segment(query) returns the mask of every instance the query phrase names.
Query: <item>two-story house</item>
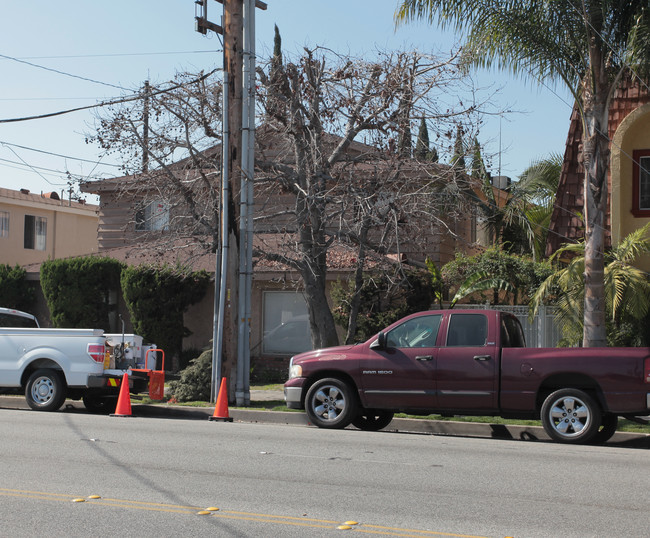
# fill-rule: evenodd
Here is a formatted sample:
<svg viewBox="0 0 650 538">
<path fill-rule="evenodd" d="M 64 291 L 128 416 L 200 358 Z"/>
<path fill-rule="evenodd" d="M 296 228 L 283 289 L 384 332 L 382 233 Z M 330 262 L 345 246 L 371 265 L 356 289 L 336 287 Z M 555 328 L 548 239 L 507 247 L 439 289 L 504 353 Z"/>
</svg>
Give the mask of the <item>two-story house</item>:
<svg viewBox="0 0 650 538">
<path fill-rule="evenodd" d="M 623 82 L 616 92 L 609 109 L 608 129 L 610 161 L 608 179 L 608 201 L 605 219 L 606 246 L 617 245 L 623 238 L 650 221 L 650 93 L 645 84 L 627 79 Z M 583 130 L 578 110 L 574 107 L 571 117 L 562 170 L 547 242 L 547 254 L 554 252 L 563 244 L 585 236 L 582 216 L 584 209 L 584 169 L 581 155 Z M 639 268 L 650 272 L 650 256 L 638 260 Z"/>
<path fill-rule="evenodd" d="M 207 250 L 212 238 L 201 236 L 197 227 L 188 224 L 189 208 L 183 204 L 181 197 L 159 187 L 146 187 L 145 177 L 128 176 L 89 183 L 82 186 L 82 191 L 100 196 L 98 236 L 99 253 L 133 264 L 153 262 L 187 264 L 194 268 L 214 272 L 215 256 Z M 287 265 L 259 256 L 254 261 L 251 332 L 251 354 L 253 360 L 263 358 L 266 364 L 281 364 L 283 369 L 290 354 L 310 348 L 306 304 L 301 292 L 302 283 L 296 270 Z M 401 260 L 423 262 L 428 257 L 441 264 L 451 260 L 457 250 L 471 251 L 477 244 L 477 221 L 471 212 L 450 211 L 445 215 L 439 214 L 433 206 L 428 208 L 432 222 L 416 222 L 427 217 L 424 210 L 420 216 L 403 212 L 399 214 L 399 226 L 413 229 L 392 243 L 384 259 L 389 264 L 398 254 Z M 280 188 L 263 192 L 263 179 L 269 175 L 260 169 L 255 189 L 255 246 L 261 250 L 287 252 L 295 242 L 295 222 L 288 216 L 295 207 L 295 196 Z M 200 347 L 208 345 L 212 335 L 213 291 L 201 303 L 190 308 L 184 322 L 194 334 L 184 342 L 184 347 Z M 412 192 L 411 199 L 425 196 L 416 190 L 432 177 L 440 177 L 452 173 L 449 166 L 436 163 L 424 164 L 403 165 L 395 188 Z M 329 249 L 327 260 L 329 284 L 348 280 L 355 268 L 358 255 L 353 244 L 340 241 Z M 261 132 L 257 138 L 257 159 L 265 162 L 282 163 L 283 141 Z M 370 191 L 375 187 L 385 165 L 380 162 L 349 164 L 355 160 L 351 158 L 346 164 L 348 173 L 369 178 Z M 186 160 L 175 164 L 176 170 L 182 170 L 184 185 L 192 184 L 197 177 Z M 350 156 L 372 153 L 374 148 L 355 142 L 347 149 Z M 339 217 L 354 219 L 355 203 L 350 203 Z M 191 211 L 201 211 L 205 218 L 212 219 L 209 201 L 203 210 L 192 206 Z M 217 183 L 219 175 L 217 169 L 205 173 Z M 460 193 L 448 195 L 451 206 Z M 373 230 L 377 237 L 381 231 Z M 205 198 L 211 194 L 203 192 Z"/>
<path fill-rule="evenodd" d="M 62 200 L 56 192 L 44 194 L 32 194 L 27 189 L 15 190 L 0 188 L 0 263 L 21 266 L 40 262 L 51 259 L 89 254 L 98 252 L 97 232 L 98 214 L 98 206 L 72 201 Z"/>
</svg>

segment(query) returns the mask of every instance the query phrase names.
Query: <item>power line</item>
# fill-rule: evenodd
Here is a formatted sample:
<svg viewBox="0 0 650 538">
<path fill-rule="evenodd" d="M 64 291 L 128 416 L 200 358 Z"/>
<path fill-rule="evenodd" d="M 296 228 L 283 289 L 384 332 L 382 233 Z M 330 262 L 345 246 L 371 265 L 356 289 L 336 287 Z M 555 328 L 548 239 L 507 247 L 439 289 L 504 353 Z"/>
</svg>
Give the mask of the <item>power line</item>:
<svg viewBox="0 0 650 538">
<path fill-rule="evenodd" d="M 85 110 L 129 102 L 132 101 L 142 99 L 142 95 L 138 93 L 131 96 L 108 101 L 101 102 L 93 105 L 89 105 L 66 110 L 25 117 L 5 119 L 0 119 L 0 124 L 27 121 L 38 119 L 43 119 Z M 153 96 L 169 92 L 184 86 L 203 80 L 207 78 L 216 72 L 221 70 L 221 68 L 217 68 L 201 76 L 188 82 L 176 84 L 169 88 L 156 91 L 151 93 L 150 96 Z"/>
<path fill-rule="evenodd" d="M 97 97 L 31 97 L 33 98 L 25 97 L 20 98 L 0 98 L 0 101 L 49 101 L 78 100 L 97 100 Z"/>
<path fill-rule="evenodd" d="M 3 58 L 28 65 L 34 67 L 59 74 L 70 77 L 90 82 L 115 88 L 126 91 L 132 91 L 129 89 L 125 88 L 121 86 L 108 83 L 69 73 L 55 69 L 36 64 L 30 62 L 6 55 L 0 54 L 0 58 Z"/>
<path fill-rule="evenodd" d="M 30 164 L 23 160 L 13 148 L 7 148 L 22 162 L 24 166 L 28 167 L 30 169 L 42 178 L 46 182 L 51 185 L 59 185 L 61 184 L 54 183 L 49 180 L 42 174 L 38 170 L 40 167 L 30 165 Z M 14 164 L 20 164 L 15 162 L 14 162 Z M 13 161 L 8 161 L 11 162 Z M 49 170 L 51 169 L 46 169 Z"/>
<path fill-rule="evenodd" d="M 17 144 L 15 144 L 3 141 L 0 140 L 0 145 L 5 146 L 10 146 L 26 150 L 40 153 L 53 156 L 60 157 L 67 159 L 94 164 L 101 164 L 104 166 L 109 166 L 119 168 L 121 165 L 116 164 L 102 163 L 100 161 L 74 157 L 56 153 L 29 147 Z"/>
<path fill-rule="evenodd" d="M 99 54 L 77 55 L 44 56 L 35 56 L 18 58 L 18 60 L 30 60 L 53 59 L 65 59 L 88 58 L 118 57 L 139 56 L 169 55 L 188 54 L 218 53 L 224 51 L 220 50 L 196 50 L 192 51 L 178 51 L 156 52 L 130 53 L 115 53 Z"/>
<path fill-rule="evenodd" d="M 26 164 L 22 162 L 13 161 L 8 159 L 0 158 L 0 166 L 6 166 L 6 167 L 25 171 L 26 167 L 32 170 L 37 169 L 44 171 L 48 173 L 48 175 L 54 175 L 59 176 L 66 175 L 66 172 L 38 166 Z M 2 164 L 4 163 L 10 163 L 8 164 Z"/>
</svg>

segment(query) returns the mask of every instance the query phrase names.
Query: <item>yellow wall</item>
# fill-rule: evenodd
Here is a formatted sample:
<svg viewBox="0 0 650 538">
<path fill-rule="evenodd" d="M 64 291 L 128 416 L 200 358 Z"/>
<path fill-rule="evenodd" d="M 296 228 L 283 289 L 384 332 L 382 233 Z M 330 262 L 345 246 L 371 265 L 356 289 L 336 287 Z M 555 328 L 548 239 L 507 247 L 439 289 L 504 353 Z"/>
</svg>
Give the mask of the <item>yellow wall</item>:
<svg viewBox="0 0 650 538">
<path fill-rule="evenodd" d="M 637 109 L 631 113 L 622 121 L 613 138 L 611 152 L 611 176 L 612 180 L 611 195 L 611 222 L 612 242 L 615 246 L 624 238 L 632 232 L 648 223 L 650 219 L 646 218 L 638 218 L 631 214 L 633 190 L 633 150 L 650 149 L 650 103 Z M 650 271 L 650 257 L 646 256 L 634 264 L 645 271 Z"/>
<path fill-rule="evenodd" d="M 70 207 L 66 201 L 53 202 L 48 200 L 41 203 L 34 194 L 28 199 L 0 196 L 0 211 L 9 212 L 9 237 L 0 237 L 0 264 L 23 265 L 40 262 L 50 259 L 63 258 L 97 252 L 97 229 L 98 219 L 96 206 L 81 206 L 77 203 Z M 46 250 L 24 249 L 24 215 L 30 215 L 47 218 Z"/>
</svg>

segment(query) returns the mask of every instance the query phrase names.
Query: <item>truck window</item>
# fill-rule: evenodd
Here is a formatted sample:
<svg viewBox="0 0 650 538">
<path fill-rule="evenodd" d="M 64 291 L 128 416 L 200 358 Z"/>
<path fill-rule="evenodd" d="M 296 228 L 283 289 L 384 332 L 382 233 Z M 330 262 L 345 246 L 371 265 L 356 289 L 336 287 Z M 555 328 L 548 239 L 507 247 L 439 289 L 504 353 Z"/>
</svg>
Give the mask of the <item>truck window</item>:
<svg viewBox="0 0 650 538">
<path fill-rule="evenodd" d="M 485 346 L 487 338 L 487 319 L 485 315 L 481 314 L 453 314 L 450 319 L 447 337 L 447 346 Z"/>
<path fill-rule="evenodd" d="M 387 333 L 387 345 L 390 347 L 407 348 L 422 348 L 435 346 L 442 316 L 439 314 L 434 315 L 428 315 L 410 319 Z"/>
<path fill-rule="evenodd" d="M 518 320 L 513 316 L 503 315 L 501 319 L 501 343 L 502 347 L 525 347 L 525 339 L 522 327 Z"/>
<path fill-rule="evenodd" d="M 0 327 L 10 328 L 38 328 L 38 324 L 34 320 L 34 319 L 22 316 L 3 313 L 0 313 Z"/>
</svg>

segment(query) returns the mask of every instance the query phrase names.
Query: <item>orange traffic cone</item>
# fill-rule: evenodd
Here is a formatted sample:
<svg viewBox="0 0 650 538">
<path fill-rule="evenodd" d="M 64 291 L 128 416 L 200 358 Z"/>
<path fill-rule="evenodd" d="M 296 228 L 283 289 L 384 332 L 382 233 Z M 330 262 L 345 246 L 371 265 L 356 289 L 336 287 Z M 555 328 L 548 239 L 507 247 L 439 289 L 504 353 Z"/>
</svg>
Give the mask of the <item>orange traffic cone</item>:
<svg viewBox="0 0 650 538">
<path fill-rule="evenodd" d="M 131 407 L 129 387 L 128 374 L 124 373 L 119 393 L 116 409 L 114 414 L 111 414 L 111 416 L 115 416 L 122 417 L 132 416 Z"/>
<path fill-rule="evenodd" d="M 227 422 L 231 422 L 234 420 L 229 416 L 228 407 L 228 401 L 227 388 L 226 377 L 222 378 L 222 379 L 213 416 L 209 417 L 209 421 L 217 420 Z"/>
</svg>

